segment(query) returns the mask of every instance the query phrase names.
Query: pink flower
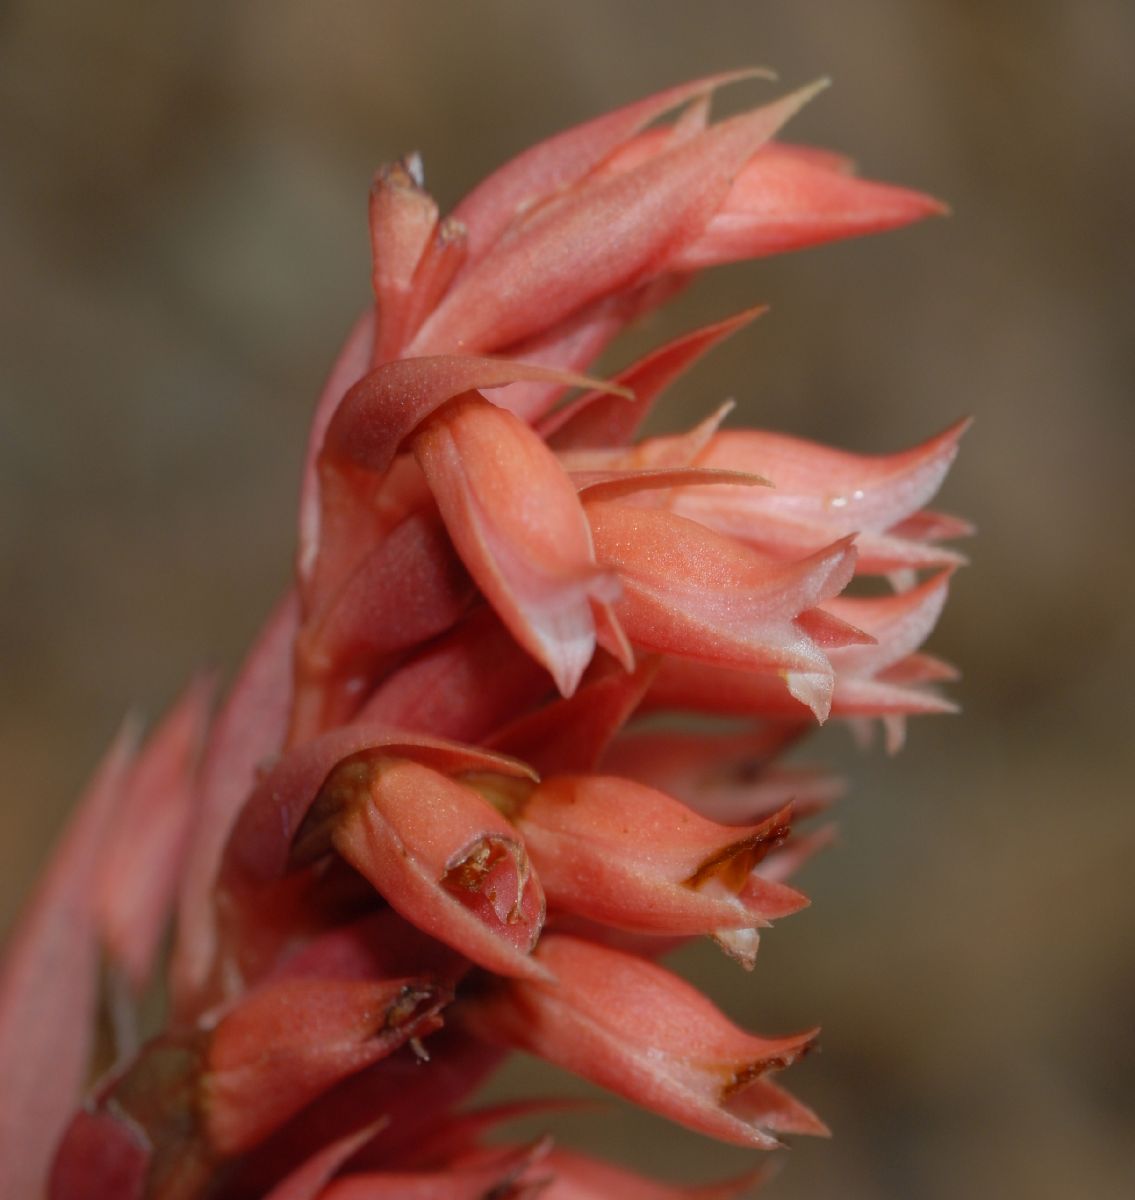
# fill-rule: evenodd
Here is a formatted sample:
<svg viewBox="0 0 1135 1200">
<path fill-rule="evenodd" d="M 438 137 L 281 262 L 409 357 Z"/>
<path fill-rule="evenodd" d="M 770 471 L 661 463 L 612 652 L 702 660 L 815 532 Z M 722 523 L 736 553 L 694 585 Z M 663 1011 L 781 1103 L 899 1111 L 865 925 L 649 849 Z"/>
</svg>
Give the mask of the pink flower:
<svg viewBox="0 0 1135 1200">
<path fill-rule="evenodd" d="M 753 826 L 723 826 L 710 821 L 662 793 L 624 779 L 589 775 L 551 777 L 536 787 L 513 815 L 553 908 L 633 932 L 675 936 L 709 934 L 747 966 L 754 965 L 758 929 L 807 905 L 798 892 L 754 874 L 758 863 L 789 836 L 789 814 L 784 810 Z"/>
<path fill-rule="evenodd" d="M 663 969 L 636 956 L 571 937 L 549 934 L 543 939 L 537 955 L 556 978 L 556 983 L 513 983 L 470 1002 L 463 1017 L 475 1032 L 539 1055 L 689 1127 L 733 1143 L 765 1149 L 775 1146 L 774 1132 L 825 1134 L 823 1123 L 768 1078 L 792 1064 L 813 1044 L 817 1031 L 769 1040 L 739 1030 L 693 987 Z"/>
<path fill-rule="evenodd" d="M 831 834 L 792 829 L 834 801 L 839 781 L 778 758 L 818 720 L 882 721 L 895 749 L 907 715 L 951 709 L 933 689 L 952 669 L 922 651 L 962 557 L 941 542 L 969 531 L 963 522 L 926 509 L 956 453 L 963 424 L 905 453 L 867 458 L 760 431 L 725 429 L 726 405 L 683 433 L 635 440 L 666 385 L 763 310 L 753 309 L 677 338 L 600 383 L 582 374 L 629 322 L 666 302 L 701 268 L 903 224 L 943 210 L 928 196 L 855 178 L 842 156 L 772 140 L 821 84 L 716 124 L 708 120 L 712 92 L 746 73 L 685 84 L 558 135 L 500 168 L 443 218 L 414 159 L 380 169 L 369 193 L 373 306 L 353 328 L 316 406 L 301 485 L 296 583 L 270 618 L 214 717 L 209 684 L 198 680 L 142 747 L 128 728 L 97 773 L 7 952 L 0 989 L 0 1194 L 126 1200 L 277 1200 L 591 1198 L 726 1200 L 762 1175 L 691 1190 L 643 1179 L 550 1143 L 487 1145 L 480 1135 L 519 1110 L 456 1111 L 512 1047 L 534 1052 L 690 1129 L 747 1147 L 772 1149 L 782 1134 L 827 1132 L 778 1079 L 814 1042 L 816 1031 L 771 1038 L 744 1031 L 655 959 L 687 938 L 707 935 L 751 969 L 760 931 L 808 903 L 786 880 Z M 94 1049 L 101 955 L 111 964 L 114 1039 Z M 638 720 L 658 713 L 729 717 L 740 726 L 676 733 Z M 134 999 L 165 986 L 170 1013 L 134 1044 Z M 884 576 L 890 592 L 841 595 L 857 572 Z M 175 930 L 167 964 L 159 952 L 166 928 Z M 111 1068 L 88 1088 L 92 1061 Z"/>
</svg>

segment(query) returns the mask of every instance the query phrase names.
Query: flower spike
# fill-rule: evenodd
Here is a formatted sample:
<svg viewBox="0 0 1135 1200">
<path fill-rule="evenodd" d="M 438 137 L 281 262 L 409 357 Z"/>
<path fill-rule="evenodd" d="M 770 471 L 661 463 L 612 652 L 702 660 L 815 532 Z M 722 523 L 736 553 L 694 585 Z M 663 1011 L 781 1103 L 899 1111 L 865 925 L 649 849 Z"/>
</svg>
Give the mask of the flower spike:
<svg viewBox="0 0 1135 1200">
<path fill-rule="evenodd" d="M 841 716 L 865 742 L 877 717 L 894 751 L 907 715 L 953 708 L 935 689 L 955 672 L 923 649 L 962 557 L 947 543 L 972 531 L 966 522 L 927 508 L 957 453 L 964 422 L 904 453 L 868 456 L 723 424 L 734 404 L 707 396 L 703 419 L 682 433 L 640 436 L 659 396 L 706 352 L 765 310 L 759 306 L 690 332 L 629 363 L 610 384 L 593 379 L 598 357 L 625 329 L 675 298 L 702 268 L 898 226 L 943 211 L 926 195 L 855 178 L 847 156 L 773 140 L 822 83 L 715 123 L 712 94 L 753 71 L 721 74 L 674 87 L 550 138 L 494 172 L 447 216 L 427 191 L 417 155 L 378 170 L 369 197 L 371 305 L 351 330 L 314 407 L 300 487 L 295 577 L 211 721 L 208 685 L 198 680 L 137 756 L 128 732 L 107 756 L 0 970 L 0 1194 L 71 1200 L 733 1200 L 768 1172 L 704 1187 L 673 1187 L 554 1146 L 547 1135 L 519 1145 L 485 1140 L 505 1118 L 554 1110 L 532 1100 L 488 1110 L 464 1107 L 513 1047 L 530 1051 L 689 1129 L 755 1150 L 776 1149 L 782 1134 L 827 1132 L 777 1078 L 813 1044 L 815 1032 L 771 1039 L 745 1032 L 657 960 L 694 936 L 707 936 L 751 969 L 762 929 L 808 903 L 787 881 L 834 836 L 832 824 L 795 832 L 839 796 L 839 780 L 782 758 L 818 721 Z M 147 999 L 172 915 L 167 1017 Z M 96 1025 L 99 952 L 109 959 L 105 1038 Z M 876 590 L 841 595 L 857 573 L 879 576 Z M 132 1036 L 136 1008 L 155 1025 Z"/>
</svg>

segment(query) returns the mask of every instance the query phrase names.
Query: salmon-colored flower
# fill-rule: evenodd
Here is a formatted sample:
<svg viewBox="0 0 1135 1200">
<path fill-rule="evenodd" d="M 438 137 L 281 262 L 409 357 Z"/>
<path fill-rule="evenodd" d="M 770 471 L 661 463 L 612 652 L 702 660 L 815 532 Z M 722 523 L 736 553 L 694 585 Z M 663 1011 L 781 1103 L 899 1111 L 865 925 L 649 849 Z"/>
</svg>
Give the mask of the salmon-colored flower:
<svg viewBox="0 0 1135 1200">
<path fill-rule="evenodd" d="M 301 481 L 295 583 L 270 617 L 214 717 L 209 682 L 197 680 L 145 743 L 128 727 L 102 765 L 10 945 L 0 982 L 0 1195 L 68 1200 L 414 1200 L 598 1200 L 727 1200 L 762 1174 L 691 1190 L 647 1180 L 549 1142 L 486 1144 L 489 1128 L 542 1106 L 457 1111 L 512 1047 L 531 1051 L 682 1125 L 738 1145 L 770 1150 L 782 1134 L 826 1131 L 778 1077 L 814 1043 L 815 1031 L 773 1039 L 745 1032 L 656 960 L 687 937 L 707 935 L 751 969 L 761 930 L 807 903 L 788 878 L 831 837 L 830 826 L 795 831 L 839 795 L 838 780 L 780 759 L 817 721 L 882 719 L 893 750 L 907 715 L 951 708 L 932 688 L 953 670 L 920 648 L 941 613 L 965 523 L 926 508 L 955 456 L 963 423 L 907 452 L 871 457 L 725 424 L 731 405 L 710 403 L 693 429 L 641 439 L 640 431 L 670 382 L 764 310 L 756 307 L 677 337 L 601 382 L 584 374 L 627 324 L 667 302 L 700 269 L 904 224 L 943 211 L 929 196 L 856 178 L 843 156 L 780 142 L 780 129 L 822 84 L 714 124 L 709 103 L 717 88 L 761 72 L 741 72 L 686 83 L 555 136 L 500 168 L 443 217 L 414 156 L 379 169 L 369 191 L 371 306 L 350 332 L 315 407 Z M 139 1026 L 134 1004 L 152 983 L 169 995 L 168 1016 Z M 881 576 L 872 594 L 842 595 L 856 573 Z M 164 931 L 173 926 L 167 980 L 157 980 Z M 671 718 L 694 713 L 702 726 L 678 732 Z"/>
<path fill-rule="evenodd" d="M 789 836 L 789 813 L 782 810 L 756 826 L 720 826 L 665 795 L 627 780 L 594 775 L 546 779 L 521 801 L 514 816 L 551 904 L 564 911 L 630 931 L 673 936 L 709 934 L 750 968 L 755 958 L 758 929 L 805 906 L 805 897 L 781 884 L 771 883 L 754 873 L 759 862 Z"/>
<path fill-rule="evenodd" d="M 462 1017 L 476 1032 L 536 1054 L 687 1126 L 737 1144 L 765 1148 L 776 1145 L 774 1133 L 826 1133 L 823 1123 L 768 1078 L 792 1064 L 813 1044 L 817 1031 L 769 1040 L 739 1030 L 693 987 L 663 969 L 638 957 L 572 937 L 550 934 L 543 939 L 537 956 L 556 978 L 554 983 L 511 983 L 472 1001 Z"/>
</svg>

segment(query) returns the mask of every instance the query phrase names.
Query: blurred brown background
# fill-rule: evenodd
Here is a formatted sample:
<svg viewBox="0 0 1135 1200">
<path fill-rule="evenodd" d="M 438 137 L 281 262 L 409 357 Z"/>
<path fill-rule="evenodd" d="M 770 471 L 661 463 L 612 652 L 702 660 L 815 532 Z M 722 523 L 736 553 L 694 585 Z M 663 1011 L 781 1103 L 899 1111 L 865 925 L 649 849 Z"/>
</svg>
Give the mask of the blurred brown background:
<svg viewBox="0 0 1135 1200">
<path fill-rule="evenodd" d="M 1133 712 L 1131 310 L 1135 8 L 1129 0 L 579 1 L 137 3 L 12 0 L 0 7 L 0 689 L 0 926 L 8 923 L 84 775 L 128 705 L 155 715 L 199 663 L 231 666 L 289 572 L 296 475 L 307 416 L 339 338 L 367 296 L 365 197 L 370 168 L 413 147 L 423 152 L 429 185 L 446 206 L 504 157 L 549 132 L 674 81 L 744 63 L 770 63 L 791 87 L 828 72 L 837 84 L 792 125 L 790 137 L 849 150 L 867 173 L 930 189 L 955 205 L 952 221 L 719 272 L 649 331 L 650 338 L 761 299 L 775 310 L 691 376 L 666 409 L 671 423 L 735 394 L 746 419 L 865 450 L 893 450 L 971 412 L 977 419 L 942 501 L 982 527 L 932 649 L 962 664 L 964 717 L 917 723 L 900 758 L 853 754 L 845 730 L 826 730 L 812 752 L 853 770 L 841 844 L 806 873 L 814 907 L 771 933 L 752 978 L 707 951 L 688 956 L 731 1014 L 769 1032 L 823 1021 L 825 1052 L 794 1071 L 794 1085 L 836 1129 L 832 1143 L 799 1143 L 769 1194 L 778 1197 L 1115 1197 L 1135 1195 L 1135 936 L 1131 724 Z M 742 1167 L 750 1157 L 616 1109 L 563 1122 L 578 1145 L 605 1136 L 675 1180 Z M 774 94 L 755 83 L 726 107 Z M 500 1088 L 529 1086 L 520 1068 Z"/>
</svg>

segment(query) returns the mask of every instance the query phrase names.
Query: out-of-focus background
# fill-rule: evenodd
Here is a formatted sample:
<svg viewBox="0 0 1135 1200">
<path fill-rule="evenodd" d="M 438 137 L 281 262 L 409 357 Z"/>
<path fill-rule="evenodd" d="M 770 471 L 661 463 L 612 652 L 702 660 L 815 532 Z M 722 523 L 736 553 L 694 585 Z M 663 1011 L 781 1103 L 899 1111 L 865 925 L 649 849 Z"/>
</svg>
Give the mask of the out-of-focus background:
<svg viewBox="0 0 1135 1200">
<path fill-rule="evenodd" d="M 686 958 L 735 1018 L 770 1033 L 823 1022 L 824 1052 L 793 1071 L 792 1083 L 834 1126 L 834 1141 L 797 1143 L 769 1195 L 793 1197 L 1114 1197 L 1135 1195 L 1135 952 L 1133 756 L 1132 334 L 1135 7 L 1127 0 L 860 0 L 856 3 L 633 0 L 330 3 L 11 0 L 0 8 L 0 821 L 0 926 L 7 926 L 84 775 L 130 705 L 155 716 L 201 663 L 230 669 L 288 575 L 296 480 L 306 422 L 325 367 L 367 292 L 366 191 L 371 168 L 412 148 L 423 152 L 429 186 L 447 207 L 490 168 L 540 136 L 672 82 L 744 63 L 772 64 L 791 87 L 830 72 L 837 84 L 792 124 L 788 137 L 849 150 L 867 174 L 920 186 L 951 201 L 955 217 L 891 235 L 732 268 L 702 283 L 648 333 L 652 338 L 763 299 L 774 311 L 716 353 L 668 401 L 670 424 L 734 395 L 746 420 L 864 450 L 899 449 L 969 412 L 978 419 L 940 502 L 982 528 L 931 649 L 963 665 L 962 717 L 916 723 L 900 758 L 855 754 L 845 729 L 825 730 L 812 755 L 852 771 L 841 842 L 804 876 L 814 906 L 768 935 L 752 977 L 707 950 Z M 751 1158 L 618 1107 L 562 1122 L 574 1144 L 609 1146 L 675 1180 L 743 1168 Z M 757 82 L 726 98 L 727 107 L 776 94 Z M 521 1065 L 498 1085 L 504 1091 L 534 1086 Z"/>
</svg>

